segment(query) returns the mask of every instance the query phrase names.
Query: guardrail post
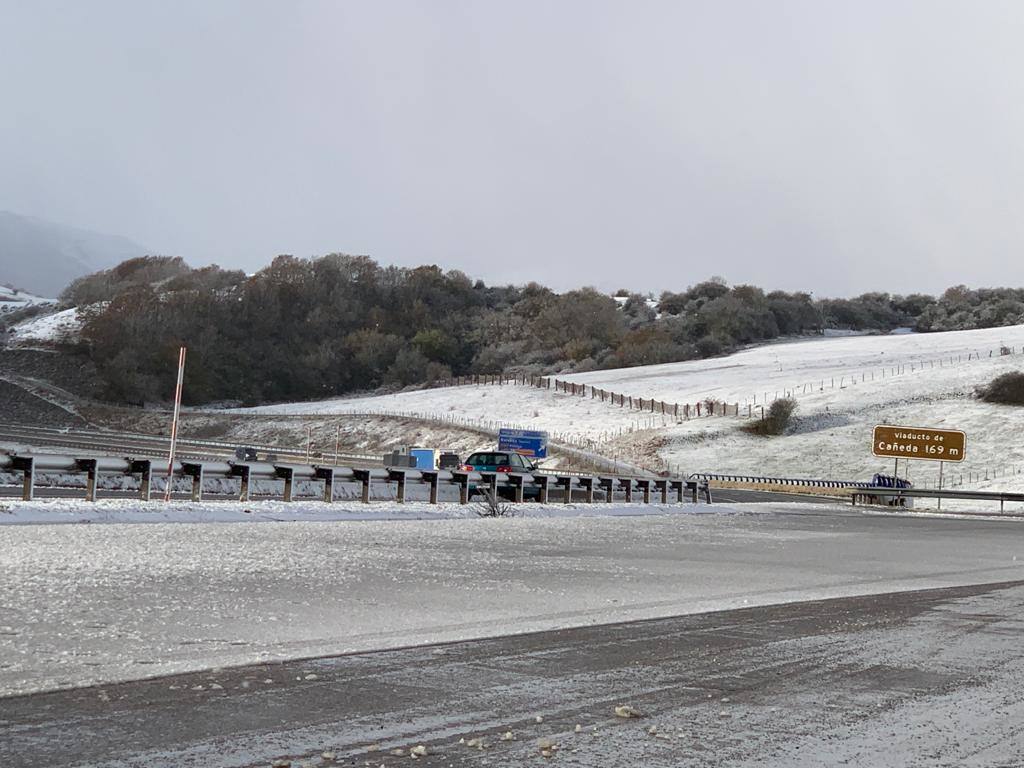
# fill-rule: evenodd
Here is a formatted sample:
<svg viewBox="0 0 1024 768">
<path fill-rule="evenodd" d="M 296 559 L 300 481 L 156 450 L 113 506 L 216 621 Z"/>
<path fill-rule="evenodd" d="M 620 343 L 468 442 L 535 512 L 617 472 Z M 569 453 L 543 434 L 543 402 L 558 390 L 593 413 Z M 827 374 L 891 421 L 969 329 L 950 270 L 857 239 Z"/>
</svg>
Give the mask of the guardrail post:
<svg viewBox="0 0 1024 768">
<path fill-rule="evenodd" d="M 393 481 L 397 483 L 396 494 L 396 503 L 405 503 L 406 479 L 406 473 L 402 470 L 389 469 L 389 481 Z"/>
<path fill-rule="evenodd" d="M 361 502 L 365 504 L 370 502 L 371 478 L 371 472 L 367 469 L 354 469 L 353 474 L 355 478 L 361 485 Z"/>
<path fill-rule="evenodd" d="M 564 488 L 564 496 L 563 503 L 567 504 L 571 502 L 572 482 L 572 476 L 565 476 L 557 478 L 558 484 Z"/>
<path fill-rule="evenodd" d="M 598 483 L 605 491 L 605 503 L 612 503 L 614 499 L 614 478 L 608 477 L 598 478 Z"/>
<path fill-rule="evenodd" d="M 668 480 L 657 480 L 653 482 L 657 490 L 659 490 L 661 497 L 661 504 L 668 504 Z"/>
<path fill-rule="evenodd" d="M 540 487 L 539 498 L 539 502 L 543 504 L 548 503 L 548 496 L 550 477 L 546 475 L 535 475 L 534 480 Z"/>
<path fill-rule="evenodd" d="M 85 500 L 91 502 L 96 500 L 98 468 L 98 460 L 94 458 L 89 458 L 85 459 L 76 459 L 76 463 L 79 469 L 86 472 L 87 476 L 86 487 L 86 495 Z"/>
<path fill-rule="evenodd" d="M 142 460 L 130 460 L 130 472 L 140 474 L 140 493 L 139 498 L 144 501 L 150 501 L 152 488 L 152 461 L 148 459 Z"/>
<path fill-rule="evenodd" d="M 633 493 L 632 495 L 633 487 L 633 478 L 623 478 L 619 480 L 620 487 L 623 489 L 625 496 L 625 503 L 632 503 Z"/>
<path fill-rule="evenodd" d="M 520 474 L 511 474 L 508 479 L 513 486 L 514 494 L 514 503 L 520 504 L 524 502 L 524 476 Z"/>
<path fill-rule="evenodd" d="M 497 499 L 497 473 L 486 473 L 481 476 L 487 481 L 488 489 L 491 499 Z"/>
<path fill-rule="evenodd" d="M 203 493 L 202 486 L 204 473 L 204 469 L 201 463 L 182 462 L 182 472 L 186 475 L 192 478 L 191 500 L 194 502 L 201 502 Z"/>
<path fill-rule="evenodd" d="M 468 479 L 468 473 L 464 472 L 453 472 L 452 474 L 453 478 L 459 486 L 459 503 L 464 505 L 468 503 L 469 498 Z"/>
<path fill-rule="evenodd" d="M 669 484 L 672 489 L 676 492 L 676 503 L 681 504 L 684 502 L 684 494 L 686 482 L 682 480 L 672 480 Z"/>
<path fill-rule="evenodd" d="M 583 487 L 585 494 L 585 503 L 590 504 L 594 503 L 594 477 L 581 477 L 576 481 Z"/>
<path fill-rule="evenodd" d="M 421 475 L 428 485 L 429 489 L 429 503 L 434 504 L 438 504 L 438 473 L 434 471 L 421 471 Z"/>
<path fill-rule="evenodd" d="M 28 456 L 14 456 L 12 459 L 12 469 L 23 471 L 23 486 L 22 497 L 23 501 L 32 501 L 34 496 L 34 457 Z"/>
<path fill-rule="evenodd" d="M 250 483 L 251 469 L 250 465 L 240 464 L 238 465 L 232 465 L 232 474 L 239 476 L 240 480 L 239 501 L 246 502 L 250 500 Z"/>
<path fill-rule="evenodd" d="M 294 471 L 292 467 L 284 466 L 275 466 L 275 474 L 284 480 L 284 485 L 283 500 L 286 502 L 291 502 L 293 497 L 294 481 Z"/>
<path fill-rule="evenodd" d="M 328 503 L 333 502 L 334 494 L 334 486 L 335 470 L 334 466 L 328 467 L 315 466 L 314 471 L 317 477 L 323 480 L 324 484 L 323 497 L 323 502 Z"/>
<path fill-rule="evenodd" d="M 646 479 L 641 479 L 636 481 L 642 492 L 643 504 L 650 504 L 651 498 L 651 481 Z"/>
</svg>

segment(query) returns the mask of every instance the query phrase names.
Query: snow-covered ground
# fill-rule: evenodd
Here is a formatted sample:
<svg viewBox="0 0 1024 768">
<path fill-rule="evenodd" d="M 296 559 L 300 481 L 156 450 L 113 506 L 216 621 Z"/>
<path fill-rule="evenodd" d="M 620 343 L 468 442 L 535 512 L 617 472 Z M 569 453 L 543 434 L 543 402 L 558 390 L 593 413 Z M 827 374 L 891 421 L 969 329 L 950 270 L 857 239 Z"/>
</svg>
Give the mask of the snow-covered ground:
<svg viewBox="0 0 1024 768">
<path fill-rule="evenodd" d="M 129 499 L 100 499 L 92 504 L 78 499 L 39 499 L 29 502 L 17 500 L 0 500 L 0 526 L 12 525 L 179 523 L 217 523 L 441 520 L 480 519 L 484 510 L 482 503 L 474 502 L 464 505 L 452 500 L 435 505 L 423 501 L 410 501 L 400 504 L 390 500 L 380 500 L 365 504 L 353 500 L 328 503 L 306 500 L 287 503 L 279 500 L 189 502 L 181 501 L 164 502 L 155 500 L 145 503 Z M 509 505 L 509 517 L 522 518 L 583 517 L 630 517 L 673 514 L 727 514 L 732 508 L 700 504 L 669 505 L 632 503 L 598 504 L 530 504 Z"/>
<path fill-rule="evenodd" d="M 946 467 L 946 480 L 975 489 L 1024 490 L 1024 443 L 1017 438 L 1024 425 L 1024 411 L 983 403 L 972 397 L 976 388 L 1003 372 L 1024 369 L 1024 325 L 949 333 L 825 337 L 766 345 L 717 359 L 578 374 L 568 380 L 643 397 L 683 403 L 712 398 L 741 404 L 741 418 L 710 417 L 683 421 L 613 406 L 595 399 L 516 385 L 461 386 L 388 395 L 269 406 L 251 410 L 263 414 L 405 413 L 489 427 L 522 426 L 547 430 L 557 437 L 594 440 L 603 454 L 676 471 L 868 479 L 876 472 L 892 473 L 893 463 L 871 456 L 870 429 L 879 423 L 959 429 L 967 433 L 966 461 Z M 792 433 L 776 439 L 757 438 L 740 431 L 748 411 L 789 392 L 800 403 Z M 936 463 L 914 462 L 906 469 L 914 482 L 934 484 L 939 478 Z"/>
<path fill-rule="evenodd" d="M 41 305 L 48 305 L 56 303 L 56 300 L 37 296 L 18 289 L 11 288 L 5 285 L 0 285 L 0 315 L 22 309 L 30 306 Z"/>
<path fill-rule="evenodd" d="M 915 372 L 922 370 L 930 376 L 941 375 L 946 367 L 959 368 L 956 358 L 999 356 L 1000 347 L 1012 348 L 1018 356 L 1024 351 L 1024 325 L 989 329 L 923 334 L 903 334 L 872 336 L 820 337 L 757 346 L 722 358 L 631 368 L 598 371 L 561 377 L 567 380 L 627 394 L 671 402 L 686 403 L 711 398 L 730 403 L 765 402 L 790 390 L 801 396 L 804 390 L 831 389 L 834 378 L 836 386 L 856 387 L 864 379 L 878 383 L 891 377 L 894 366 L 914 366 Z"/>
<path fill-rule="evenodd" d="M 9 343 L 15 346 L 29 346 L 35 344 L 47 344 L 58 343 L 72 339 L 80 330 L 82 325 L 77 308 L 71 308 L 29 319 L 18 324 L 11 329 Z"/>
<path fill-rule="evenodd" d="M 800 600 L 1024 578 L 1024 526 L 1010 521 L 940 520 L 852 514 L 848 508 L 813 507 L 812 514 L 760 514 L 766 512 L 800 512 L 801 505 L 716 506 L 713 511 L 688 505 L 641 516 L 586 516 L 539 518 L 203 524 L 16 525 L 3 527 L 0 556 L 0 695 L 277 659 L 294 658 Z"/>
</svg>

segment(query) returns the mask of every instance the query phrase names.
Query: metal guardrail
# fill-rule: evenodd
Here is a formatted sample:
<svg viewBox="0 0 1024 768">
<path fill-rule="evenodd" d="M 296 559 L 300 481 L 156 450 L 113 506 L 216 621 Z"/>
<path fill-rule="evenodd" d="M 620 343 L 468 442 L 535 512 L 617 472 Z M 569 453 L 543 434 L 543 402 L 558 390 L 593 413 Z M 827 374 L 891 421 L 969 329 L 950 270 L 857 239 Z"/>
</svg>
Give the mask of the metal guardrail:
<svg viewBox="0 0 1024 768">
<path fill-rule="evenodd" d="M 76 449 L 82 447 L 69 444 L 75 442 L 91 442 L 101 449 L 149 454 L 151 448 L 158 455 L 166 454 L 171 439 L 167 436 L 97 430 L 26 426 L 13 424 L 0 424 L 0 436 L 10 436 L 17 442 L 51 444 L 55 447 Z M 214 455 L 223 454 L 230 457 L 241 444 L 262 453 L 303 460 L 307 452 L 300 448 L 180 437 L 177 442 L 180 447 L 191 448 Z M 338 452 L 338 459 L 362 465 L 378 466 L 382 464 L 381 456 L 348 452 Z M 326 461 L 333 457 L 333 452 L 325 452 L 319 449 L 310 454 Z"/>
<path fill-rule="evenodd" d="M 995 491 L 966 491 L 929 489 L 895 488 L 872 487 L 865 489 L 859 489 L 852 494 L 852 502 L 855 507 L 859 498 L 863 504 L 873 497 L 889 497 L 896 500 L 918 498 L 994 501 L 1000 501 L 1000 512 L 1004 511 L 1005 502 L 1024 502 L 1024 493 L 1001 492 Z"/>
<path fill-rule="evenodd" d="M 738 483 L 765 484 L 829 488 L 841 488 L 845 489 L 856 488 L 875 488 L 871 482 L 862 481 L 828 480 L 805 478 L 787 478 L 741 475 L 706 473 L 695 473 L 688 476 L 692 479 L 700 479 L 708 482 L 714 481 Z"/>
<path fill-rule="evenodd" d="M 572 501 L 574 491 L 579 491 L 586 503 L 594 503 L 596 491 L 604 491 L 604 501 L 611 503 L 618 491 L 629 504 L 637 493 L 644 503 L 651 503 L 652 494 L 658 493 L 661 503 L 668 503 L 671 492 L 681 504 L 687 491 L 695 504 L 701 492 L 711 504 L 711 495 L 706 483 L 685 478 L 656 478 L 614 475 L 584 475 L 560 473 L 555 470 L 545 473 L 495 473 L 398 468 L 375 468 L 286 463 L 182 460 L 174 462 L 171 477 L 191 479 L 191 500 L 202 501 L 204 479 L 239 479 L 239 501 L 249 501 L 251 481 L 255 479 L 280 480 L 284 482 L 283 501 L 293 501 L 295 480 L 321 482 L 323 502 L 333 502 L 335 484 L 341 482 L 355 483 L 361 487 L 361 501 L 369 503 L 373 484 L 395 484 L 395 501 L 404 503 L 406 488 L 410 483 L 428 486 L 430 503 L 437 504 L 439 486 L 446 485 L 458 488 L 460 503 L 467 504 L 474 493 L 498 494 L 500 488 L 510 493 L 512 502 L 523 503 L 526 489 L 542 503 L 548 502 L 550 490 L 560 491 L 565 504 Z M 53 454 L 0 452 L 0 470 L 22 472 L 22 499 L 32 500 L 40 474 L 53 473 L 84 474 L 86 478 L 86 501 L 96 501 L 100 475 L 138 477 L 140 482 L 139 498 L 148 501 L 152 495 L 155 461 L 151 458 L 96 456 L 79 457 Z M 155 468 L 161 473 L 163 464 Z"/>
</svg>

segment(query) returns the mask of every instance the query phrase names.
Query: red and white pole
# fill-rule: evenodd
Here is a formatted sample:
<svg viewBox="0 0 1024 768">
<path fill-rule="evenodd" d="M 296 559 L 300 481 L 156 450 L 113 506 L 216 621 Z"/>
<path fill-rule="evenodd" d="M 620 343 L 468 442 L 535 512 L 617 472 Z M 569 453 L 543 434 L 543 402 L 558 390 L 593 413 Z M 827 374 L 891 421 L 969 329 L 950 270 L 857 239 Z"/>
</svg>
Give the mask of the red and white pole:
<svg viewBox="0 0 1024 768">
<path fill-rule="evenodd" d="M 170 502 L 173 483 L 173 472 L 175 457 L 183 383 L 183 378 L 186 355 L 186 347 L 181 347 L 179 353 L 179 361 L 174 406 L 169 455 L 164 502 Z"/>
</svg>

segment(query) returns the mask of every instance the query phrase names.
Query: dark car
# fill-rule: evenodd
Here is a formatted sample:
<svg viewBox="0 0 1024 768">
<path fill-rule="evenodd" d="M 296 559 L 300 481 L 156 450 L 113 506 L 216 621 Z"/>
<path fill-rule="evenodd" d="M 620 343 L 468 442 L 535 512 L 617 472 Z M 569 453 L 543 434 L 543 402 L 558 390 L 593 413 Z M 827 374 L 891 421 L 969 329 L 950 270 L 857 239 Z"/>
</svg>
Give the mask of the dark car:
<svg viewBox="0 0 1024 768">
<path fill-rule="evenodd" d="M 485 451 L 472 453 L 460 468 L 465 471 L 528 474 L 532 474 L 537 470 L 536 466 L 529 458 L 513 452 L 503 451 Z M 524 486 L 524 498 L 534 498 L 539 496 L 539 488 Z M 515 490 L 510 486 L 499 486 L 498 493 L 503 497 L 512 498 Z M 470 495 L 482 494 L 483 489 L 475 485 L 470 485 Z"/>
</svg>

